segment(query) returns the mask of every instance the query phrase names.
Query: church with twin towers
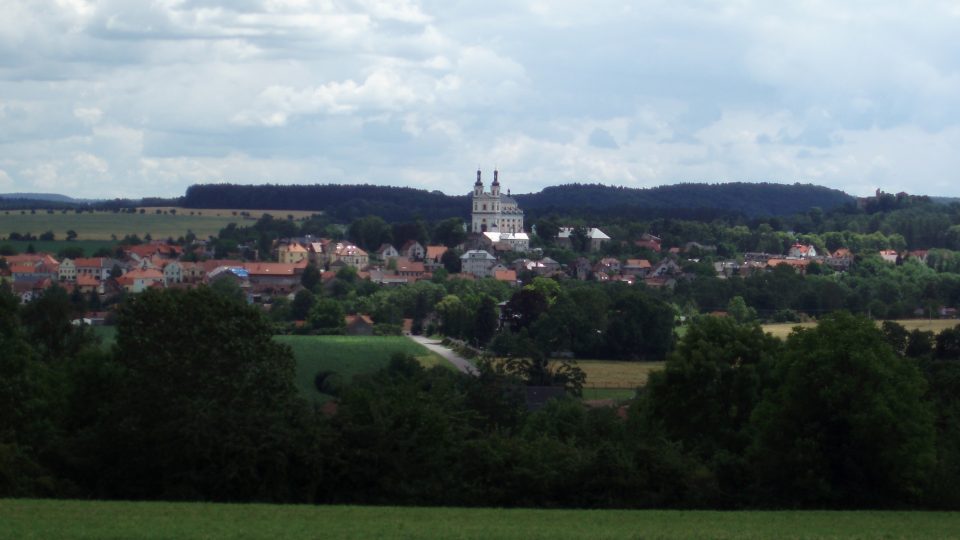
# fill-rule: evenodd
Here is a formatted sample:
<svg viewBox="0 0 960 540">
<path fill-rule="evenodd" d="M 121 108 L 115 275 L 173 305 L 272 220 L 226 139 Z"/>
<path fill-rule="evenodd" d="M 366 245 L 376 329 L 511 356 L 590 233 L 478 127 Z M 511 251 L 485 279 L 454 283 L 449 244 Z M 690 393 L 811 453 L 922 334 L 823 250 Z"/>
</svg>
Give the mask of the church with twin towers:
<svg viewBox="0 0 960 540">
<path fill-rule="evenodd" d="M 495 169 L 493 173 L 493 180 L 489 192 L 485 192 L 480 170 L 478 168 L 473 191 L 472 204 L 472 218 L 471 233 L 520 233 L 524 231 L 523 225 L 524 213 L 518 206 L 517 201 L 510 196 L 509 189 L 506 195 L 502 195 L 500 191 L 499 174 Z"/>
</svg>

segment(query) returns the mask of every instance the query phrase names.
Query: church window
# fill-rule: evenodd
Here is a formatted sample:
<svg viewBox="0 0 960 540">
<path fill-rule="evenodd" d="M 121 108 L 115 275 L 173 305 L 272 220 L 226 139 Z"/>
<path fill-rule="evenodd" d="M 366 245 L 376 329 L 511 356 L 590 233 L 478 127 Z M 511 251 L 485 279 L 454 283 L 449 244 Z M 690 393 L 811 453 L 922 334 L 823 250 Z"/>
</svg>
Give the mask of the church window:
<svg viewBox="0 0 960 540">
<path fill-rule="evenodd" d="M 487 210 L 487 206 L 485 203 L 483 206 L 483 210 L 485 211 Z"/>
</svg>

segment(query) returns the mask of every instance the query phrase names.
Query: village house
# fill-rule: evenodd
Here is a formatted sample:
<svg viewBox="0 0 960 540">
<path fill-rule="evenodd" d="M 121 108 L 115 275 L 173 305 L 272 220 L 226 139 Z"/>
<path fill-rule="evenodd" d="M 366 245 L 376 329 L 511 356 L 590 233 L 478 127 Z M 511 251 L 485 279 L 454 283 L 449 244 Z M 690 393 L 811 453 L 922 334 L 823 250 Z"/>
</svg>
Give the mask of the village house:
<svg viewBox="0 0 960 540">
<path fill-rule="evenodd" d="M 243 263 L 242 267 L 246 269 L 249 276 L 249 280 L 252 285 L 269 285 L 287 287 L 295 285 L 300 282 L 302 274 L 308 263 L 305 259 L 295 264 L 275 263 L 253 262 Z"/>
<path fill-rule="evenodd" d="M 849 249 L 845 248 L 839 248 L 824 258 L 824 264 L 835 271 L 846 271 L 852 265 L 854 258 Z"/>
<path fill-rule="evenodd" d="M 442 257 L 449 249 L 443 245 L 428 245 L 426 248 L 426 254 L 424 260 L 425 265 L 428 271 L 433 271 L 443 266 L 442 261 Z"/>
<path fill-rule="evenodd" d="M 426 271 L 425 264 L 420 261 L 413 261 L 406 257 L 399 257 L 395 259 L 396 269 L 395 273 L 397 276 L 419 278 L 423 277 Z"/>
<path fill-rule="evenodd" d="M 817 256 L 817 251 L 813 245 L 799 243 L 795 243 L 790 248 L 788 252 L 788 257 L 797 258 L 812 258 Z"/>
<path fill-rule="evenodd" d="M 897 251 L 893 250 L 880 250 L 879 253 L 880 257 L 886 262 L 894 264 L 899 264 L 901 261 L 900 257 Z"/>
<path fill-rule="evenodd" d="M 489 242 L 496 250 L 504 252 L 514 251 L 519 252 L 525 252 L 529 250 L 529 236 L 524 232 L 508 233 L 494 232 L 488 231 L 483 234 Z"/>
<path fill-rule="evenodd" d="M 384 243 L 375 251 L 375 255 L 382 261 L 387 261 L 390 259 L 400 256 L 399 252 L 397 250 L 393 245 L 388 243 Z"/>
<path fill-rule="evenodd" d="M 659 253 L 661 250 L 661 245 L 662 243 L 661 238 L 648 233 L 644 233 L 639 240 L 634 241 L 635 246 L 641 248 L 650 249 L 651 251 Z"/>
<path fill-rule="evenodd" d="M 609 241 L 611 238 L 598 228 L 593 227 L 586 230 L 589 241 L 589 251 L 598 251 L 603 243 Z M 562 247 L 571 248 L 570 237 L 574 229 L 571 227 L 561 227 L 557 237 L 557 244 Z"/>
<path fill-rule="evenodd" d="M 493 276 L 497 281 L 501 281 L 507 283 L 512 286 L 518 286 L 517 274 L 515 270 L 509 269 L 495 269 L 493 272 Z"/>
<path fill-rule="evenodd" d="M 164 276 L 160 271 L 153 269 L 136 269 L 128 272 L 116 280 L 123 288 L 127 293 L 140 293 L 151 287 L 162 287 Z"/>
<path fill-rule="evenodd" d="M 345 334 L 353 336 L 370 336 L 374 334 L 374 322 L 369 315 L 345 315 Z"/>
<path fill-rule="evenodd" d="M 278 246 L 277 252 L 278 262 L 285 264 L 296 264 L 301 261 L 309 259 L 309 250 L 297 242 L 292 242 L 290 243 L 283 243 Z"/>
<path fill-rule="evenodd" d="M 812 261 L 809 259 L 781 258 L 773 258 L 768 260 L 767 266 L 771 269 L 778 267 L 776 266 L 785 265 L 790 267 L 801 274 L 806 274 L 807 267 Z"/>
<path fill-rule="evenodd" d="M 648 259 L 627 259 L 625 263 L 622 267 L 622 274 L 640 277 L 646 277 L 652 269 L 652 265 Z"/>
<path fill-rule="evenodd" d="M 163 276 L 163 281 L 165 286 L 169 286 L 173 284 L 178 284 L 184 282 L 182 265 L 177 261 L 169 261 L 163 264 L 161 269 Z"/>
<path fill-rule="evenodd" d="M 498 261 L 491 254 L 486 251 L 480 250 L 469 250 L 461 256 L 461 262 L 462 272 L 471 274 L 477 277 L 487 277 L 491 276 L 491 271 Z"/>
<path fill-rule="evenodd" d="M 400 255 L 412 260 L 421 260 L 425 257 L 426 251 L 422 244 L 421 244 L 415 240 L 406 241 L 399 251 Z"/>
<path fill-rule="evenodd" d="M 658 277 L 679 275 L 682 271 L 679 265 L 672 258 L 666 258 L 661 260 L 658 264 L 651 269 L 648 275 L 652 277 Z"/>
<path fill-rule="evenodd" d="M 357 270 L 361 270 L 369 266 L 369 256 L 364 250 L 350 243 L 342 242 L 338 242 L 332 250 L 329 262 L 332 268 L 333 263 L 340 262 Z"/>
</svg>

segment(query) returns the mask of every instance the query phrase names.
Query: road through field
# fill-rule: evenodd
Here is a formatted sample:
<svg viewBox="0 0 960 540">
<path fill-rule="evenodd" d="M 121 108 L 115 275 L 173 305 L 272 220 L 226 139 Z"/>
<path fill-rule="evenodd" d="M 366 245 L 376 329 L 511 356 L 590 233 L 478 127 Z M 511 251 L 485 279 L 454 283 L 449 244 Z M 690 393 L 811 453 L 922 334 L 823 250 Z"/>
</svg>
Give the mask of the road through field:
<svg viewBox="0 0 960 540">
<path fill-rule="evenodd" d="M 422 336 L 412 335 L 408 335 L 410 339 L 442 357 L 452 363 L 459 370 L 464 373 L 472 375 L 477 375 L 478 371 L 469 361 L 451 350 L 443 346 L 440 342 Z"/>
</svg>

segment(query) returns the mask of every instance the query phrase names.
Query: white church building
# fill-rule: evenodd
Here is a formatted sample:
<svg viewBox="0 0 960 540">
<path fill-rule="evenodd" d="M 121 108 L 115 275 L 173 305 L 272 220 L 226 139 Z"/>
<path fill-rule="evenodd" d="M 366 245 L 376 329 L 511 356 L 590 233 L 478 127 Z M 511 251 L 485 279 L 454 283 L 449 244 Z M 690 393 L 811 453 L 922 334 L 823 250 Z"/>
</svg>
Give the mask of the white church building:
<svg viewBox="0 0 960 540">
<path fill-rule="evenodd" d="M 504 234 L 524 233 L 523 222 L 524 216 L 523 212 L 518 206 L 516 200 L 510 197 L 509 190 L 506 195 L 501 195 L 497 169 L 495 170 L 490 192 L 485 192 L 480 170 L 478 170 L 473 192 L 473 200 L 471 232 L 478 233 L 494 232 Z"/>
</svg>

